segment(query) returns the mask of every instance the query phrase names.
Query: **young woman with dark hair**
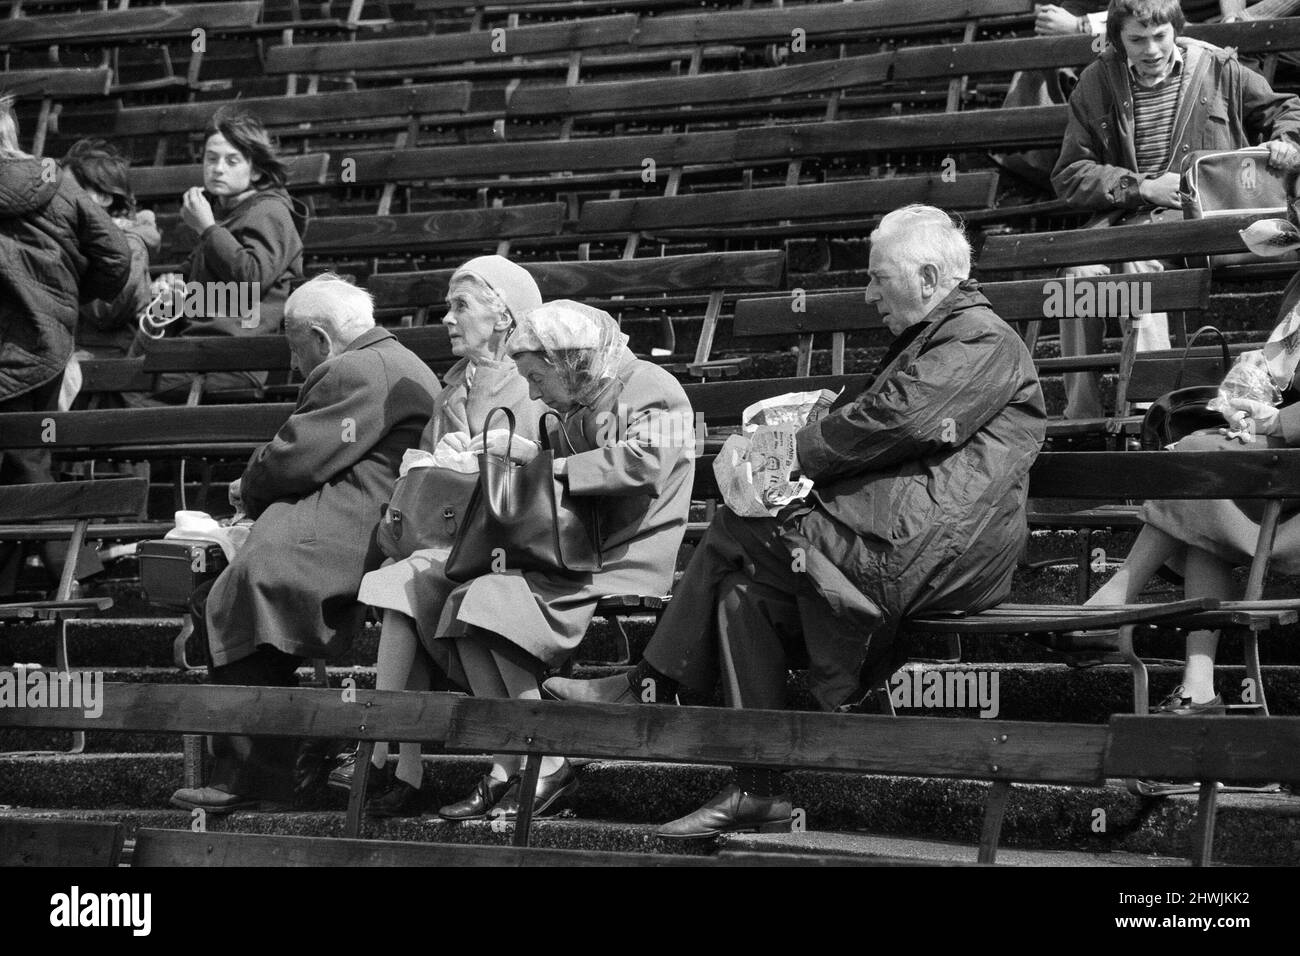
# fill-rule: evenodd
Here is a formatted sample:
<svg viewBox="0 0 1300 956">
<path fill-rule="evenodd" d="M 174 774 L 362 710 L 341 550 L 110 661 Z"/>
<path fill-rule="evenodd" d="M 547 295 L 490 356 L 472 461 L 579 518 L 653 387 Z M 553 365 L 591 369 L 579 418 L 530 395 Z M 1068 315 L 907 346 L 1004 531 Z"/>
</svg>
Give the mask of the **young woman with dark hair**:
<svg viewBox="0 0 1300 956">
<path fill-rule="evenodd" d="M 261 335 L 282 333 L 284 304 L 293 278 L 302 276 L 303 247 L 301 234 L 307 211 L 287 194 L 285 170 L 265 129 L 254 117 L 222 108 L 213 117 L 206 132 L 203 165 L 204 187 L 190 187 L 182 196 L 181 218 L 197 239 L 180 275 L 163 276 L 154 291 L 172 287 L 172 317 L 183 316 L 183 334 Z M 211 375 L 206 382 L 211 389 L 264 384 L 265 372 Z M 170 400 L 172 389 L 187 390 L 188 376 L 163 376 L 159 395 Z"/>
</svg>

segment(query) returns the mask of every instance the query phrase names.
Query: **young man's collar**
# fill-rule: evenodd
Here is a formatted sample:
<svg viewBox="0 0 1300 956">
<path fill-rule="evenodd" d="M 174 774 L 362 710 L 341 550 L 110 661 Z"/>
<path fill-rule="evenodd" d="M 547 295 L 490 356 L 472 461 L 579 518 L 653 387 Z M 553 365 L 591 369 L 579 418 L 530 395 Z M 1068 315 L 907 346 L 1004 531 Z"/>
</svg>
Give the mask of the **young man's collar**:
<svg viewBox="0 0 1300 956">
<path fill-rule="evenodd" d="M 1184 57 L 1181 47 L 1175 42 L 1173 53 L 1173 61 L 1170 72 L 1161 83 L 1167 82 L 1172 78 L 1180 76 L 1184 65 Z M 1126 62 L 1129 78 L 1134 85 L 1144 89 L 1152 88 L 1143 83 L 1134 66 L 1133 62 L 1126 57 Z"/>
</svg>

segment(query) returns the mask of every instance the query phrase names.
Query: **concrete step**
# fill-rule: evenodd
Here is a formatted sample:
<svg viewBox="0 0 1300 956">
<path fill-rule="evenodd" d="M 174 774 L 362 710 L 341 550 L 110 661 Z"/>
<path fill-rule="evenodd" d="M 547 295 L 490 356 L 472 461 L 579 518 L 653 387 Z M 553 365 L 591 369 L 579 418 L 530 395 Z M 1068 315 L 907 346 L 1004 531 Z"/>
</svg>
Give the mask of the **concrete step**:
<svg viewBox="0 0 1300 956">
<path fill-rule="evenodd" d="M 1134 797 L 1115 781 L 1102 788 L 1016 786 L 1002 829 L 1002 843 L 1009 848 L 1022 848 L 1187 856 L 1196 806 L 1193 795 L 1150 799 Z M 791 797 L 809 831 L 859 832 L 966 844 L 972 860 L 988 785 L 972 781 L 800 771 L 788 775 Z M 180 778 L 180 758 L 169 754 L 1 760 L 0 803 L 16 809 L 98 814 L 143 825 L 189 827 L 189 814 L 167 809 L 167 799 Z M 566 838 L 588 848 L 673 850 L 650 836 L 652 826 L 691 811 L 729 780 L 728 769 L 685 765 L 592 761 L 579 768 L 581 785 L 561 818 L 541 824 L 574 834 Z M 1300 800 L 1288 794 L 1221 794 L 1216 852 L 1219 861 L 1248 864 L 1294 864 L 1300 861 Z M 208 826 L 267 833 L 341 834 L 343 796 L 332 794 L 310 812 L 236 814 L 224 820 L 208 816 Z M 410 820 L 366 823 L 367 837 L 482 842 L 509 835 L 493 832 L 489 824 L 451 824 L 426 817 Z M 458 757 L 426 758 L 426 813 L 465 794 L 488 765 L 481 759 Z"/>
</svg>

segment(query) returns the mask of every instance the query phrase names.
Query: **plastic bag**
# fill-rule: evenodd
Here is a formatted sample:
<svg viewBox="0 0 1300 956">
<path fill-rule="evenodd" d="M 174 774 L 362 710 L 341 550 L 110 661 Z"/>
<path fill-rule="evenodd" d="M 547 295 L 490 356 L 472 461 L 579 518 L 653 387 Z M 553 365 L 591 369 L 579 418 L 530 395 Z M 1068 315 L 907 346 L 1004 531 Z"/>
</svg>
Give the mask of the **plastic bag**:
<svg viewBox="0 0 1300 956">
<path fill-rule="evenodd" d="M 1241 354 L 1220 385 L 1218 397 L 1210 401 L 1207 407 L 1213 411 L 1221 412 L 1229 408 L 1229 400 L 1239 398 L 1262 402 L 1276 407 L 1281 404 L 1282 395 L 1269 370 L 1262 350 L 1255 350 Z"/>
</svg>

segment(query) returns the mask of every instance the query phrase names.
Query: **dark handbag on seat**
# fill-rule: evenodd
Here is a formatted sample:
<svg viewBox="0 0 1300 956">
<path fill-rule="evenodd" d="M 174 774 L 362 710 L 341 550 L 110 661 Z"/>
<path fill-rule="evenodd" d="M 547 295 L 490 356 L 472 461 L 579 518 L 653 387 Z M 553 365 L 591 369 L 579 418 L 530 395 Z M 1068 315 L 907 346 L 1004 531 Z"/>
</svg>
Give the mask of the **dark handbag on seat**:
<svg viewBox="0 0 1300 956">
<path fill-rule="evenodd" d="M 507 456 L 480 455 L 480 475 L 444 569 L 449 580 L 465 581 L 500 570 L 537 570 L 578 576 L 600 570 L 599 537 L 594 502 L 570 496 L 563 482 L 553 475 L 554 453 L 544 424 L 549 412 L 540 421 L 541 452 L 528 464 L 516 464 Z M 483 429 L 485 436 L 493 416 L 500 412 L 506 415 L 511 445 L 515 434 L 515 416 L 510 408 L 503 406 L 492 409 L 485 418 Z"/>
<path fill-rule="evenodd" d="M 463 521 L 468 504 L 478 481 L 478 475 L 457 472 L 447 468 L 433 466 L 411 469 L 406 475 L 398 478 L 390 501 L 386 506 L 376 532 L 376 543 L 386 557 L 402 560 L 421 549 L 451 546 Z"/>
<path fill-rule="evenodd" d="M 1207 408 L 1207 403 L 1218 396 L 1219 384 L 1182 387 L 1188 354 L 1196 340 L 1204 333 L 1211 333 L 1218 338 L 1221 349 L 1222 371 L 1219 382 L 1226 376 L 1232 363 L 1227 343 L 1221 332 L 1213 326 L 1202 326 L 1190 337 L 1183 353 L 1174 389 L 1155 400 L 1145 414 L 1141 428 L 1141 450 L 1161 450 L 1200 429 L 1222 427 L 1225 423 L 1222 415 Z"/>
</svg>

